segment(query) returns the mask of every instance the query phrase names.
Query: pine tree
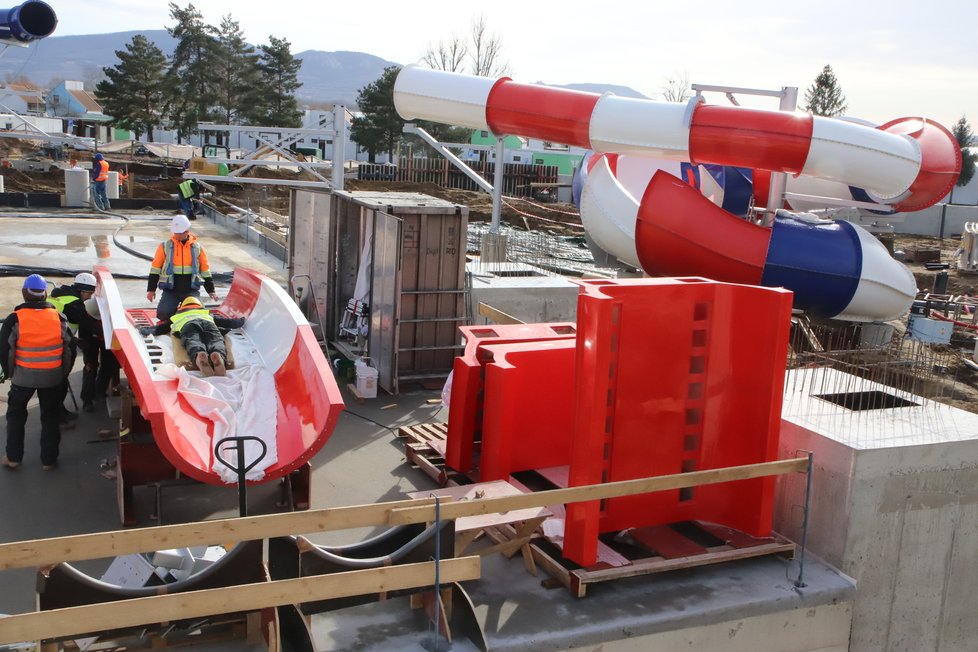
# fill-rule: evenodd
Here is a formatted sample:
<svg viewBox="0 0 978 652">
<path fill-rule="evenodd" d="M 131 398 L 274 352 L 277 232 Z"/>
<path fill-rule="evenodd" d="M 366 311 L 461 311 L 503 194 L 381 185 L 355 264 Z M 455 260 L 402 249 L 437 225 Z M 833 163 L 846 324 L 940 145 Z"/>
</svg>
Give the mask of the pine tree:
<svg viewBox="0 0 978 652">
<path fill-rule="evenodd" d="M 816 115 L 831 117 L 841 116 L 845 114 L 847 106 L 842 90 L 830 65 L 826 65 L 816 78 L 814 84 L 807 90 L 805 95 L 806 109 Z"/>
<path fill-rule="evenodd" d="M 119 62 L 116 66 L 103 69 L 106 79 L 98 83 L 95 91 L 106 113 L 113 117 L 112 124 L 134 131 L 138 140 L 145 132 L 148 141 L 153 142 L 153 128 L 160 124 L 165 98 L 163 81 L 167 60 L 164 54 L 155 44 L 141 35 L 135 35 L 124 51 L 116 51 Z"/>
<path fill-rule="evenodd" d="M 212 108 L 216 102 L 216 60 L 218 48 L 214 27 L 204 23 L 201 13 L 191 3 L 183 10 L 176 3 L 170 2 L 170 17 L 178 23 L 166 31 L 178 40 L 167 75 L 167 89 L 170 100 L 168 112 L 174 127 L 178 133 L 178 138 L 195 131 L 197 123 L 211 118 Z"/>
<path fill-rule="evenodd" d="M 357 104 L 363 115 L 353 118 L 350 137 L 368 152 L 369 160 L 373 162 L 377 153 L 386 152 L 391 156 L 400 138 L 405 121 L 398 115 L 394 107 L 393 96 L 393 87 L 399 70 L 398 66 L 389 66 L 383 72 L 381 77 L 360 90 L 357 97 Z"/>
<path fill-rule="evenodd" d="M 259 103 L 260 93 L 260 70 L 258 66 L 259 59 L 254 47 L 246 42 L 239 24 L 229 15 L 222 17 L 222 21 L 217 33 L 217 51 L 215 59 L 216 82 L 215 118 L 228 125 L 243 122 L 242 118 L 249 117 L 255 114 L 255 106 Z"/>
<path fill-rule="evenodd" d="M 972 149 L 965 149 L 966 147 L 970 148 L 975 146 L 973 131 L 965 116 L 962 116 L 952 129 L 952 133 L 961 149 L 962 157 L 962 169 L 958 180 L 957 185 L 962 187 L 968 184 L 975 174 L 976 164 L 978 160 L 978 154 Z"/>
<path fill-rule="evenodd" d="M 299 110 L 295 94 L 302 84 L 298 80 L 298 75 L 302 62 L 291 54 L 291 45 L 288 40 L 270 36 L 268 45 L 260 45 L 261 57 L 258 65 L 261 73 L 261 83 L 264 93 L 259 106 L 260 111 L 257 123 L 263 125 L 293 127 L 299 127 L 302 123 L 302 112 Z"/>
</svg>

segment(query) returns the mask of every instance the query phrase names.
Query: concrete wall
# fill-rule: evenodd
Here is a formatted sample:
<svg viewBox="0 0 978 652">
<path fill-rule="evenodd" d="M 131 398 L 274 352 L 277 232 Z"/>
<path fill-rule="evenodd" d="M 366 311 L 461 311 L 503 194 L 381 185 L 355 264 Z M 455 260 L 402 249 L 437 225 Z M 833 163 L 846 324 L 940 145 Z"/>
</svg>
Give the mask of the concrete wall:
<svg viewBox="0 0 978 652">
<path fill-rule="evenodd" d="M 857 581 L 857 592 L 853 608 L 851 651 L 972 651 L 978 648 L 978 618 L 974 617 L 973 587 L 978 583 L 978 443 L 974 415 L 933 403 L 914 408 L 871 411 L 844 420 L 834 414 L 836 433 L 824 427 L 830 420 L 786 414 L 781 437 L 781 456 L 794 456 L 798 450 L 812 450 L 815 464 L 808 539 L 809 550 Z M 786 476 L 779 479 L 774 528 L 795 541 L 800 541 L 805 477 Z M 855 443 L 853 431 L 873 431 L 860 443 Z M 891 432 L 897 436 L 881 442 Z M 891 418 L 883 413 L 899 413 Z"/>
<path fill-rule="evenodd" d="M 477 324 L 487 323 L 486 319 L 479 316 L 477 305 L 481 302 L 527 323 L 564 322 L 575 322 L 579 287 L 562 277 L 550 275 L 546 272 L 528 265 L 513 263 L 483 263 L 467 265 L 467 271 L 471 273 L 472 283 L 471 293 L 473 314 Z M 534 274 L 529 276 L 513 275 L 522 273 Z"/>
</svg>

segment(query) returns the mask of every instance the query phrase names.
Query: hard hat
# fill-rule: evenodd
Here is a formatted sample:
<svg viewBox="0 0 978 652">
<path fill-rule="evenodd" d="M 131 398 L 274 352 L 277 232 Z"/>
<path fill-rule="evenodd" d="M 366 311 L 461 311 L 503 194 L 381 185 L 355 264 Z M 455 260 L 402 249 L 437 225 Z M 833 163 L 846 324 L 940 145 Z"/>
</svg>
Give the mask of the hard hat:
<svg viewBox="0 0 978 652">
<path fill-rule="evenodd" d="M 93 297 L 85 300 L 84 305 L 87 312 L 91 317 L 97 320 L 101 320 L 100 309 L 96 299 Z"/>
<path fill-rule="evenodd" d="M 184 215 L 176 215 L 173 219 L 171 227 L 171 232 L 175 234 L 181 234 L 190 231 L 190 220 Z"/>
<path fill-rule="evenodd" d="M 191 305 L 195 305 L 201 307 L 203 305 L 197 297 L 193 296 L 188 296 L 180 303 L 180 309 L 185 308 Z"/>
<path fill-rule="evenodd" d="M 25 280 L 23 287 L 23 289 L 34 291 L 47 291 L 47 283 L 43 276 L 36 274 L 30 274 Z"/>
<path fill-rule="evenodd" d="M 44 299 L 47 293 L 47 282 L 40 274 L 31 274 L 26 278 L 23 286 L 23 290 L 25 298 Z"/>
<path fill-rule="evenodd" d="M 94 158 L 94 160 L 99 161 L 103 160 L 105 158 L 104 157 L 101 153 L 97 153 Z"/>
<path fill-rule="evenodd" d="M 94 292 L 97 282 L 95 276 L 90 273 L 84 272 L 78 274 L 74 279 L 74 285 L 77 289 L 85 291 Z"/>
</svg>

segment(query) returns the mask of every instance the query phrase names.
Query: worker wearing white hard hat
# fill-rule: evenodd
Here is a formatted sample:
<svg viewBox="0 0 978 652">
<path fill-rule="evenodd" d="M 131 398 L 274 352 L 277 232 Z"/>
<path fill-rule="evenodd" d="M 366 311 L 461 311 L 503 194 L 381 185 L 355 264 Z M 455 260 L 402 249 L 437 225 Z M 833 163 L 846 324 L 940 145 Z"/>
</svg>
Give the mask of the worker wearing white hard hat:
<svg viewBox="0 0 978 652">
<path fill-rule="evenodd" d="M 120 385 L 120 365 L 112 351 L 106 347 L 98 299 L 93 296 L 84 302 L 86 317 L 80 324 L 78 332 L 78 346 L 82 350 L 84 363 L 81 394 L 83 409 L 87 412 L 94 412 L 97 404 L 104 401 L 111 387 Z"/>
<path fill-rule="evenodd" d="M 157 289 L 161 290 L 162 294 L 156 312 L 158 319 L 163 320 L 173 315 L 184 298 L 191 296 L 198 296 L 201 285 L 214 302 L 218 299 L 215 289 L 205 249 L 191 232 L 190 220 L 184 215 L 175 215 L 171 225 L 171 238 L 161 243 L 157 248 L 151 267 L 147 291 L 147 300 L 154 302 Z"/>
<path fill-rule="evenodd" d="M 91 272 L 81 272 L 76 275 L 71 285 L 62 285 L 53 289 L 48 298 L 48 302 L 54 306 L 59 312 L 65 316 L 72 334 L 77 336 L 81 324 L 90 319 L 87 314 L 83 303 L 91 298 L 96 289 L 97 283 L 96 277 Z M 71 428 L 77 415 L 64 407 L 64 401 L 67 397 L 69 389 L 67 378 L 63 387 L 61 425 L 63 429 Z M 72 340 L 71 345 L 73 356 L 77 355 L 78 344 L 77 340 Z"/>
</svg>

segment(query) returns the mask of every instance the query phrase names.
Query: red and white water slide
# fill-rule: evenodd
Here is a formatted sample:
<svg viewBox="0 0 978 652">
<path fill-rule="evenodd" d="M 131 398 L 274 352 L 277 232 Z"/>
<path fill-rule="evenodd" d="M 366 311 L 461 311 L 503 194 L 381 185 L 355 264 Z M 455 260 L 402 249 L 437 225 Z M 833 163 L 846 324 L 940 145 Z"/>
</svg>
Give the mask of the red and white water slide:
<svg viewBox="0 0 978 652">
<path fill-rule="evenodd" d="M 256 271 L 236 268 L 229 293 L 215 310 L 228 318 L 245 317 L 244 326 L 229 333 L 235 365 L 226 378 L 203 378 L 174 365 L 171 336 L 141 335 L 137 327 L 155 323 L 155 309 L 125 309 L 116 283 L 106 268 L 96 268 L 98 283 L 95 295 L 101 313 L 104 336 L 122 365 L 142 415 L 151 424 L 154 441 L 169 463 L 182 474 L 209 484 L 230 484 L 236 481 L 236 473 L 215 459 L 214 447 L 222 436 L 246 436 L 261 439 L 261 444 L 251 439 L 244 447 L 244 465 L 255 464 L 246 477 L 252 483 L 273 481 L 301 467 L 320 450 L 333 432 L 344 402 L 310 325 L 292 299 L 277 283 Z M 235 449 L 221 454 L 227 461 L 237 463 Z"/>
<path fill-rule="evenodd" d="M 800 113 L 709 105 L 696 97 L 685 104 L 628 98 L 432 70 L 412 65 L 401 70 L 394 86 L 394 103 L 404 119 L 422 119 L 468 128 L 541 139 L 586 148 L 599 155 L 591 158 L 581 198 L 581 218 L 591 238 L 605 251 L 656 276 L 705 276 L 720 281 L 788 288 L 795 293 L 795 306 L 819 315 L 858 321 L 895 319 L 908 308 L 916 292 L 914 278 L 868 231 L 847 222 L 780 215 L 771 227 L 760 226 L 731 215 L 691 185 L 661 169 L 637 188 L 627 180 L 628 159 L 637 157 L 682 163 L 721 165 L 754 170 L 754 196 L 766 197 L 765 178 L 771 172 L 782 172 L 858 189 L 871 200 L 900 211 L 916 211 L 935 204 L 950 191 L 961 169 L 961 154 L 955 139 L 943 126 L 925 118 L 900 118 L 876 128 L 852 122 Z"/>
</svg>

